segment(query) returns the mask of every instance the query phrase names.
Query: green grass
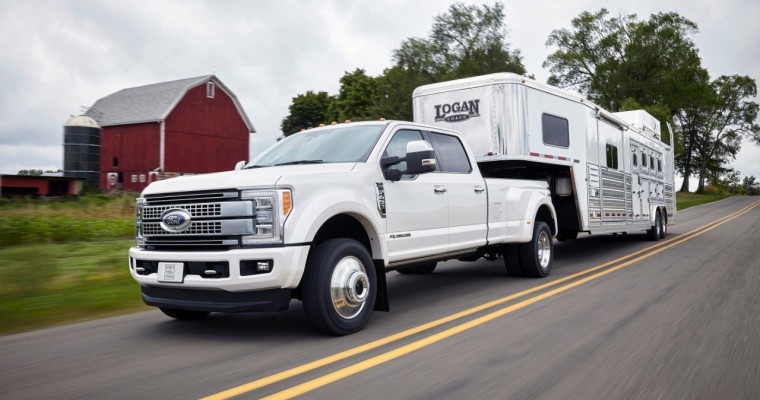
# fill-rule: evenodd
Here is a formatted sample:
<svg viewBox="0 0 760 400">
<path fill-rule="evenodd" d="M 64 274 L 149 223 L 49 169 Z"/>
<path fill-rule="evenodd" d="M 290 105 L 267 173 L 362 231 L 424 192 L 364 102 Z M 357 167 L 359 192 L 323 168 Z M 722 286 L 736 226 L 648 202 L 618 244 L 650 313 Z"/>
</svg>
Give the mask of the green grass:
<svg viewBox="0 0 760 400">
<path fill-rule="evenodd" d="M 0 283 L 0 335 L 70 322 L 91 319 L 135 310 L 146 309 L 141 300 L 139 287 L 129 274 L 127 263 L 127 252 L 134 240 L 110 240 L 106 241 L 14 246 L 0 249 L 0 273 L 3 277 Z"/>
<path fill-rule="evenodd" d="M 677 192 L 676 195 L 677 210 L 681 210 L 699 205 L 716 201 L 724 199 L 730 196 L 727 194 L 703 194 L 689 193 Z"/>
</svg>

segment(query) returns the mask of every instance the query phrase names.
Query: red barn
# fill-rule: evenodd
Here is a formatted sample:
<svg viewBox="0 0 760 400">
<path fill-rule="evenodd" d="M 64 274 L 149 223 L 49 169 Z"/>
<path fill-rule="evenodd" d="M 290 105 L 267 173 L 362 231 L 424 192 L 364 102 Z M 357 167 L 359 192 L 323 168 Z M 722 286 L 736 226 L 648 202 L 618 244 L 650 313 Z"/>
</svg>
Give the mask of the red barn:
<svg viewBox="0 0 760 400">
<path fill-rule="evenodd" d="M 97 121 L 102 128 L 100 163 L 100 188 L 107 191 L 118 190 L 138 192 L 154 180 L 185 174 L 195 174 L 231 170 L 237 161 L 249 159 L 249 135 L 255 131 L 236 96 L 214 75 L 198 77 L 125 89 L 98 100 L 86 114 Z"/>
</svg>

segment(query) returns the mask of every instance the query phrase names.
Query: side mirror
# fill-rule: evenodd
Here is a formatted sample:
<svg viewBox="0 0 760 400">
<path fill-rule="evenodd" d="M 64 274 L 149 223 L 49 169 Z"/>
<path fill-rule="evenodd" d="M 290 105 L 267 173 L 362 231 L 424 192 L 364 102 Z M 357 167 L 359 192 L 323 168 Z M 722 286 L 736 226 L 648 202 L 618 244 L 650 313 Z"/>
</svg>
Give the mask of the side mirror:
<svg viewBox="0 0 760 400">
<path fill-rule="evenodd" d="M 240 170 L 246 165 L 246 161 L 240 161 L 236 163 L 234 170 Z"/>
<path fill-rule="evenodd" d="M 431 145 L 427 141 L 421 140 L 407 142 L 407 149 L 406 160 L 407 166 L 405 174 L 416 175 L 434 171 L 436 166 L 436 161 L 434 151 Z"/>
</svg>

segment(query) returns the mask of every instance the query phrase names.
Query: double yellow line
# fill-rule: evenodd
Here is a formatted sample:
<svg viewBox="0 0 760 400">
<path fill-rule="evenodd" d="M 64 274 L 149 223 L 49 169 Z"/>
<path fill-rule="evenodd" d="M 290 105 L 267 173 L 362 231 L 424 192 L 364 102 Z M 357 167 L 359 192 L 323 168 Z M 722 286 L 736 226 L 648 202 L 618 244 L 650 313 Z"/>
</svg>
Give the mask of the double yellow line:
<svg viewBox="0 0 760 400">
<path fill-rule="evenodd" d="M 357 363 L 264 398 L 267 399 L 288 399 L 305 393 L 423 348 L 548 298 L 636 263 L 701 235 L 746 213 L 760 203 L 759 200 L 732 214 L 684 234 L 572 275 L 459 312 L 333 355 L 238 386 L 203 398 L 202 400 L 212 400 L 228 399 L 340 361 L 349 358 L 479 312 L 586 275 L 588 276 L 487 314 Z"/>
</svg>

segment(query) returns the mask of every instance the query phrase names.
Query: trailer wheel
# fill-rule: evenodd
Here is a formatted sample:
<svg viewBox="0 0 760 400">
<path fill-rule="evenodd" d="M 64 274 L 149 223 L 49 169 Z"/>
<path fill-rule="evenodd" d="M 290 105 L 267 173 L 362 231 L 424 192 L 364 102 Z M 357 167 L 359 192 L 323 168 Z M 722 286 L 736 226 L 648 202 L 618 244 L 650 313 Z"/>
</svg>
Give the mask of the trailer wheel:
<svg viewBox="0 0 760 400">
<path fill-rule="evenodd" d="M 318 245 L 308 259 L 302 282 L 303 306 L 310 323 L 317 329 L 323 332 L 336 335 L 347 335 L 361 330 L 369 320 L 374 307 L 377 285 L 373 262 L 365 247 L 355 240 L 341 238 L 328 240 Z"/>
<path fill-rule="evenodd" d="M 548 276 L 550 274 L 553 257 L 553 243 L 550 229 L 546 223 L 542 221 L 535 221 L 532 241 L 519 245 L 519 257 L 522 270 L 527 276 L 539 278 Z"/>
<path fill-rule="evenodd" d="M 179 320 L 195 320 L 202 319 L 209 315 L 211 312 L 185 310 L 160 307 L 159 309 L 166 315 L 172 318 Z"/>
<path fill-rule="evenodd" d="M 518 245 L 514 244 L 506 244 L 502 246 L 502 255 L 508 275 L 518 277 L 524 276 L 523 271 L 520 265 L 520 260 L 518 254 Z"/>
<path fill-rule="evenodd" d="M 652 241 L 658 241 L 662 234 L 662 224 L 661 215 L 658 210 L 655 217 L 655 225 L 647 231 L 648 239 Z"/>
<path fill-rule="evenodd" d="M 667 222 L 667 217 L 664 215 L 666 214 L 661 214 L 661 220 L 662 220 L 661 224 L 661 228 L 660 239 L 664 239 L 666 237 L 667 233 L 667 227 L 668 223 Z"/>
<path fill-rule="evenodd" d="M 427 264 L 415 266 L 399 268 L 396 271 L 401 274 L 419 275 L 423 275 L 430 274 L 435 270 L 437 266 L 437 262 L 433 262 Z"/>
</svg>

